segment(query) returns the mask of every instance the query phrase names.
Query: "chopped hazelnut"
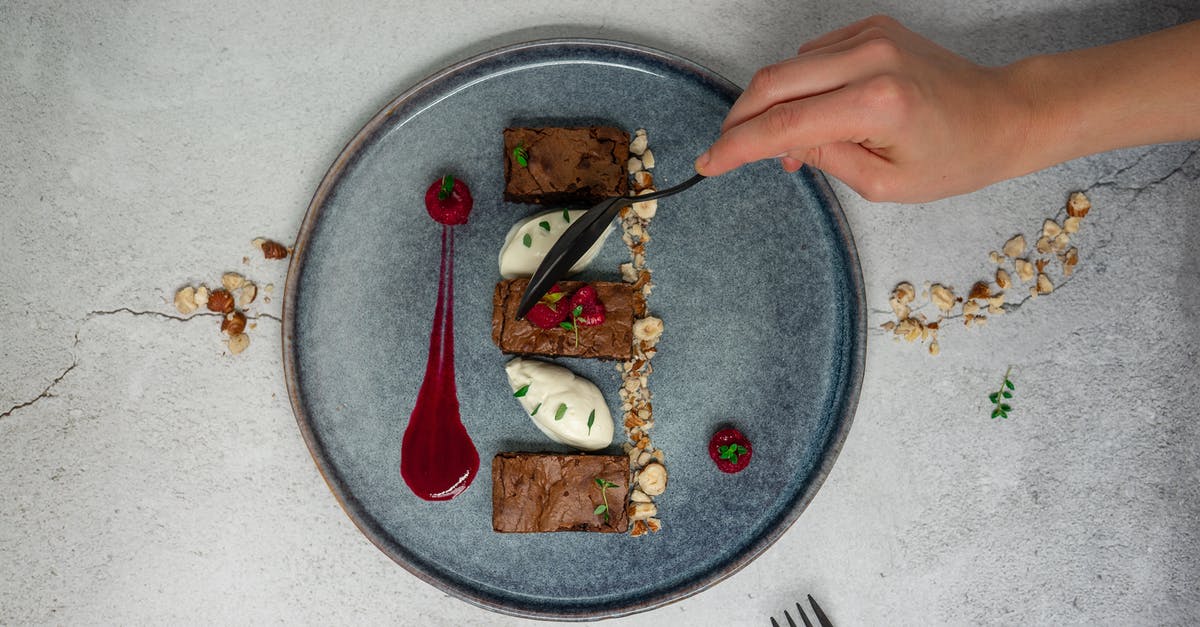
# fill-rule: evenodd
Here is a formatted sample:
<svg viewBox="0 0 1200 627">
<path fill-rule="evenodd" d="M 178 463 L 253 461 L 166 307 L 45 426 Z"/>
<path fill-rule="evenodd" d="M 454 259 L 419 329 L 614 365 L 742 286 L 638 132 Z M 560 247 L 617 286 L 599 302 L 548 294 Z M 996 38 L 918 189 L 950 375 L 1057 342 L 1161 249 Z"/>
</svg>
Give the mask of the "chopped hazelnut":
<svg viewBox="0 0 1200 627">
<path fill-rule="evenodd" d="M 1033 265 L 1028 261 L 1024 259 L 1014 259 L 1014 266 L 1017 272 L 1019 279 L 1023 282 L 1031 281 L 1035 276 Z"/>
<path fill-rule="evenodd" d="M 940 284 L 935 284 L 930 287 L 931 299 L 936 306 L 944 312 L 948 312 L 954 307 L 955 301 L 955 297 L 952 290 Z"/>
<path fill-rule="evenodd" d="M 246 317 L 241 311 L 234 311 L 226 314 L 222 321 L 221 330 L 232 336 L 240 334 L 245 330 L 247 321 Z"/>
<path fill-rule="evenodd" d="M 174 297 L 174 304 L 179 313 L 186 315 L 195 311 L 198 306 L 195 299 L 195 289 L 191 286 L 185 286 L 177 291 Z"/>
<path fill-rule="evenodd" d="M 1003 252 L 1007 257 L 1014 258 L 1018 257 L 1023 254 L 1026 248 L 1026 243 L 1023 235 L 1018 234 L 1006 242 L 1003 248 Z"/>
<path fill-rule="evenodd" d="M 1043 273 L 1039 273 L 1037 280 L 1037 291 L 1042 294 L 1050 294 L 1053 290 L 1053 286 L 1048 277 Z"/>
<path fill-rule="evenodd" d="M 970 299 L 987 299 L 991 294 L 990 286 L 985 282 L 980 281 L 975 283 L 970 290 L 968 297 Z"/>
<path fill-rule="evenodd" d="M 1064 232 L 1071 234 L 1078 232 L 1081 225 L 1081 218 L 1075 217 L 1069 217 L 1064 221 L 1063 228 Z"/>
<path fill-rule="evenodd" d="M 1090 200 L 1081 192 L 1074 192 L 1070 194 L 1067 204 L 1067 216 L 1081 218 L 1086 217 L 1091 207 Z"/>
<path fill-rule="evenodd" d="M 1042 232 L 1045 237 L 1052 239 L 1062 232 L 1062 227 L 1057 222 L 1052 219 L 1046 219 L 1044 223 Z"/>
<path fill-rule="evenodd" d="M 1002 268 L 997 268 L 995 276 L 995 283 L 1002 289 L 1008 289 L 1011 285 L 1011 280 L 1008 272 Z"/>
<path fill-rule="evenodd" d="M 231 293 L 224 289 L 219 289 L 211 292 L 207 304 L 208 309 L 215 312 L 228 313 L 232 311 L 234 307 L 234 299 Z"/>
<path fill-rule="evenodd" d="M 225 273 L 222 277 L 222 284 L 225 289 L 230 291 L 238 289 L 244 285 L 245 281 L 244 277 L 237 273 Z"/>
<path fill-rule="evenodd" d="M 228 339 L 227 344 L 231 354 L 240 354 L 250 345 L 250 337 L 244 333 L 239 334 L 233 335 Z"/>
</svg>

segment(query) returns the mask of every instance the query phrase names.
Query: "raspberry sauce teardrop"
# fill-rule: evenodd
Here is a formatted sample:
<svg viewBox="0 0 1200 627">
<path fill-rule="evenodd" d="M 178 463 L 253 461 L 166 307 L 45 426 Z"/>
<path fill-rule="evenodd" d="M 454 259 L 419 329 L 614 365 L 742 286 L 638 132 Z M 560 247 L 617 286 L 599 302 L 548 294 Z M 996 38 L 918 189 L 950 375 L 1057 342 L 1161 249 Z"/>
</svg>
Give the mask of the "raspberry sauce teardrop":
<svg viewBox="0 0 1200 627">
<path fill-rule="evenodd" d="M 458 200 L 465 198 L 465 205 L 460 202 L 448 209 L 446 205 L 429 203 L 430 193 L 426 195 L 427 209 L 432 217 L 443 224 L 437 302 L 435 306 L 425 375 L 402 440 L 400 463 L 401 476 L 416 495 L 427 500 L 449 500 L 466 490 L 478 472 L 479 462 L 478 453 L 461 420 L 455 380 L 454 355 L 453 300 L 454 232 L 452 225 L 465 223 L 471 204 L 469 193 L 461 182 L 445 177 L 432 188 L 434 201 L 441 202 L 454 198 L 455 185 L 462 187 Z M 438 190 L 447 189 L 445 198 L 438 199 Z"/>
</svg>

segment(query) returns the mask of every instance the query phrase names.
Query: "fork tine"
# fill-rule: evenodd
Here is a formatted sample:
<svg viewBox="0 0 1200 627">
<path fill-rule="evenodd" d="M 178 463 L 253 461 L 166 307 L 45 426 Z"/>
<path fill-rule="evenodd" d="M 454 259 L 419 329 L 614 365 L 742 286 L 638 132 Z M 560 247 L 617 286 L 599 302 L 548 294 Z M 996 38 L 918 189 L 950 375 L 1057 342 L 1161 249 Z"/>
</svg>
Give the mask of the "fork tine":
<svg viewBox="0 0 1200 627">
<path fill-rule="evenodd" d="M 806 627 L 814 627 L 804 611 L 801 605 L 797 601 L 796 606 L 800 616 Z"/>
<path fill-rule="evenodd" d="M 797 627 L 796 623 L 794 621 L 788 612 L 785 609 L 784 615 L 786 620 L 787 620 L 789 627 Z"/>
<path fill-rule="evenodd" d="M 775 618 L 772 617 L 771 620 L 772 627 L 780 627 L 779 623 L 777 622 Z"/>
<path fill-rule="evenodd" d="M 816 601 L 811 595 L 807 595 L 808 600 L 812 607 L 819 623 L 823 627 L 832 627 L 832 624 Z"/>
</svg>

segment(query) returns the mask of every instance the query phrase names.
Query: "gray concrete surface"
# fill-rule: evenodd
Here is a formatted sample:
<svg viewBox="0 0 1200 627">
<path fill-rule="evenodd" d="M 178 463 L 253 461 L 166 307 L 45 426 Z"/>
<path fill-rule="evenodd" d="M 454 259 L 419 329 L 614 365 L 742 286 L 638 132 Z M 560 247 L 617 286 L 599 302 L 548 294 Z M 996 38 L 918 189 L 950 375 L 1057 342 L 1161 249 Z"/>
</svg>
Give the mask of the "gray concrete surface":
<svg viewBox="0 0 1200 627">
<path fill-rule="evenodd" d="M 262 316 L 250 350 L 236 360 L 222 356 L 213 319 L 177 320 L 169 301 L 175 286 L 239 267 L 261 281 L 283 285 L 283 264 L 241 263 L 250 236 L 291 240 L 323 171 L 353 132 L 397 92 L 446 63 L 501 44 L 554 35 L 589 35 L 636 41 L 681 53 L 743 84 L 758 66 L 788 55 L 804 39 L 874 12 L 887 12 L 976 61 L 1002 63 L 1030 54 L 1108 42 L 1200 16 L 1198 3 L 1004 0 L 993 2 L 587 2 L 532 0 L 507 4 L 218 2 L 11 2 L 0 4 L 0 554 L 0 624 L 294 623 L 466 625 L 518 623 L 452 599 L 396 566 L 362 537 L 325 488 L 297 432 L 283 383 L 276 318 Z M 981 329 L 950 328 L 937 359 L 873 333 L 859 413 L 845 450 L 817 500 L 778 544 L 742 572 L 693 598 L 613 625 L 760 625 L 809 592 L 842 624 L 1193 624 L 1200 620 L 1200 432 L 1197 363 L 1200 298 L 1200 143 L 1125 150 L 1083 159 L 962 197 L 916 206 L 872 205 L 838 184 L 862 256 L 873 325 L 884 321 L 888 289 L 901 279 L 967 285 L 989 267 L 985 256 L 1015 230 L 1029 233 L 1075 189 L 1088 189 L 1096 206 L 1077 240 L 1084 260 L 1070 284 Z M 1016 413 L 1006 422 L 988 420 L 986 395 L 1009 363 L 1016 366 Z M 278 316 L 279 296 L 262 313 Z"/>
</svg>

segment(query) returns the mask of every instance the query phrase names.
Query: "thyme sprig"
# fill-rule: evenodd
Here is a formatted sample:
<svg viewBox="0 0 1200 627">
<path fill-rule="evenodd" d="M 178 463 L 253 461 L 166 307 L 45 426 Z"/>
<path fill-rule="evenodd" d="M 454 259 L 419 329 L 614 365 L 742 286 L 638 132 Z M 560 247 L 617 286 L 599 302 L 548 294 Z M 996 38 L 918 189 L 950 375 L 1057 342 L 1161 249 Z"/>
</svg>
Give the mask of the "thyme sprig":
<svg viewBox="0 0 1200 627">
<path fill-rule="evenodd" d="M 991 413 L 991 418 L 995 419 L 996 417 L 1007 419 L 1012 409 L 1010 405 L 1004 401 L 1011 399 L 1015 390 L 1015 386 L 1010 378 L 1012 366 L 1008 366 L 999 389 L 995 392 L 988 394 L 989 401 L 993 403 L 994 407 Z"/>
<path fill-rule="evenodd" d="M 599 477 L 593 479 L 597 485 L 601 488 L 603 503 L 595 508 L 594 514 L 598 516 L 603 515 L 605 522 L 610 522 L 609 506 L 607 500 L 607 489 L 619 487 L 616 484 Z"/>
</svg>

